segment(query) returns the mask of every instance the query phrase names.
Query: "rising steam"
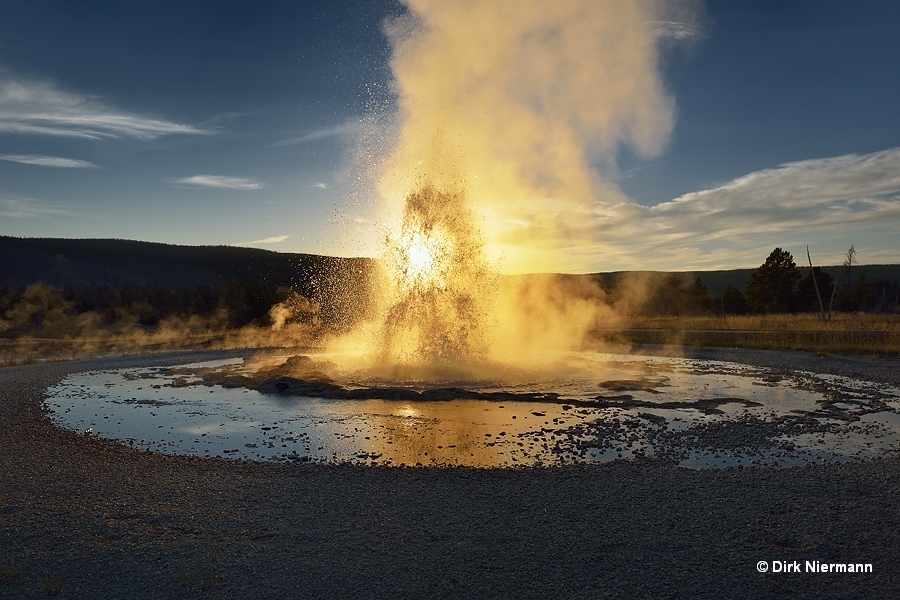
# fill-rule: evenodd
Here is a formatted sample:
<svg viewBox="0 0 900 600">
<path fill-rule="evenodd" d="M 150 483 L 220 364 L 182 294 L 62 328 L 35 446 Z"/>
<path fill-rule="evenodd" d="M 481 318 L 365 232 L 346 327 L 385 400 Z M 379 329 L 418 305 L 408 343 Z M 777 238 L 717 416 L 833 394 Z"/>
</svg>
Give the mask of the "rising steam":
<svg viewBox="0 0 900 600">
<path fill-rule="evenodd" d="M 390 223 L 397 223 L 387 237 L 383 305 L 367 338 L 370 356 L 381 364 L 441 364 L 492 361 L 515 362 L 550 351 L 578 348 L 589 329 L 612 317 L 599 287 L 558 276 L 509 278 L 498 272 L 582 271 L 597 256 L 606 208 L 627 201 L 599 172 L 614 172 L 616 154 L 623 143 L 642 156 L 660 152 L 672 127 L 673 106 L 662 85 L 658 71 L 659 22 L 673 22 L 659 4 L 647 1 L 523 0 L 513 2 L 404 0 L 409 13 L 385 26 L 393 49 L 392 68 L 399 113 L 397 139 L 378 163 L 378 187 Z"/>
<path fill-rule="evenodd" d="M 595 244 L 601 241 L 604 209 L 628 200 L 597 172 L 614 172 L 617 151 L 625 144 L 642 156 L 659 152 L 666 143 L 673 123 L 673 103 L 665 92 L 658 70 L 659 22 L 671 22 L 674 3 L 656 3 L 644 1 L 526 0 L 511 2 L 405 0 L 410 13 L 386 27 L 394 50 L 392 64 L 401 122 L 397 144 L 384 161 L 379 190 L 398 215 L 399 205 L 424 175 L 437 190 L 454 189 L 462 179 L 479 217 L 483 219 L 487 257 L 502 260 L 504 272 L 568 272 L 585 270 L 596 255 Z"/>
</svg>

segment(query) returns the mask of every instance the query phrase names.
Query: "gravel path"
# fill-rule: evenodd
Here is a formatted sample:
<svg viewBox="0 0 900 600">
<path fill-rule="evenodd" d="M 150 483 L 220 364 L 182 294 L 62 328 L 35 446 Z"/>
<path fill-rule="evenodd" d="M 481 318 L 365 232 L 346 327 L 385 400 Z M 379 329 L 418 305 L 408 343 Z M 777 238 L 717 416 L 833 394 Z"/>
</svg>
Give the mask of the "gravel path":
<svg viewBox="0 0 900 600">
<path fill-rule="evenodd" d="M 900 597 L 900 463 L 896 460 L 784 469 L 687 470 L 640 461 L 558 468 L 501 470 L 384 468 L 341 466 L 257 464 L 150 454 L 53 428 L 40 407 L 44 388 L 70 373 L 88 369 L 187 363 L 185 355 L 109 359 L 0 369 L 0 598 L 44 597 L 57 591 L 60 598 L 298 598 L 400 597 L 635 598 Z M 688 354 L 786 369 L 815 370 L 900 385 L 900 361 L 813 357 L 805 353 L 695 349 Z M 758 573 L 757 561 L 779 562 L 872 563 L 873 573 Z M 220 352 L 189 355 L 189 360 L 225 357 Z"/>
</svg>

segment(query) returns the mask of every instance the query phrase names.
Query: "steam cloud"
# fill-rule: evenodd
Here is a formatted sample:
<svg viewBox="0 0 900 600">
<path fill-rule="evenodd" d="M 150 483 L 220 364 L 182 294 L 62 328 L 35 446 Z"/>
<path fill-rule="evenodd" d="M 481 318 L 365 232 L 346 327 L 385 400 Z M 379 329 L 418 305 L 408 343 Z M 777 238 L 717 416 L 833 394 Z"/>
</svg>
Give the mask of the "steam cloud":
<svg viewBox="0 0 900 600">
<path fill-rule="evenodd" d="M 624 143 L 642 156 L 661 151 L 672 127 L 673 104 L 666 94 L 658 72 L 658 43 L 681 38 L 688 27 L 674 27 L 671 6 L 642 1 L 601 3 L 590 0 L 496 2 L 404 0 L 410 11 L 385 27 L 393 48 L 392 67 L 399 111 L 397 140 L 379 162 L 378 192 L 386 201 L 387 221 L 401 224 L 387 236 L 384 302 L 368 340 L 370 361 L 395 373 L 446 374 L 475 365 L 543 363 L 551 351 L 580 349 L 589 330 L 614 318 L 601 289 L 592 283 L 560 276 L 500 277 L 496 265 L 508 272 L 572 271 L 587 266 L 580 255 L 585 248 L 595 253 L 605 211 L 620 214 L 628 200 L 598 173 L 615 169 L 615 155 Z"/>
<path fill-rule="evenodd" d="M 691 8 L 644 1 L 612 2 L 577 0 L 504 2 L 405 0 L 410 13 L 388 24 L 387 31 L 394 50 L 392 63 L 401 122 L 397 143 L 385 159 L 379 189 L 397 215 L 407 193 L 424 177 L 438 189 L 465 188 L 485 225 L 487 255 L 493 260 L 500 258 L 506 272 L 569 271 L 586 269 L 589 259 L 578 255 L 598 241 L 605 213 L 629 201 L 599 172 L 615 172 L 615 155 L 624 143 L 640 155 L 651 156 L 664 148 L 673 123 L 673 103 L 665 91 L 658 70 L 658 43 L 674 38 L 660 33 L 660 22 L 667 25 L 666 31 L 690 32 Z"/>
</svg>

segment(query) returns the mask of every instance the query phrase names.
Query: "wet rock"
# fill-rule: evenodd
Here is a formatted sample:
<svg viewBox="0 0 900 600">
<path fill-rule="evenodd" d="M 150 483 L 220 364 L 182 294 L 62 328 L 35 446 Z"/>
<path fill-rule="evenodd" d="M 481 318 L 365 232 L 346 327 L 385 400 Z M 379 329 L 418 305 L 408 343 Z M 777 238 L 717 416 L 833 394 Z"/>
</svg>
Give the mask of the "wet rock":
<svg viewBox="0 0 900 600">
<path fill-rule="evenodd" d="M 249 377 L 237 375 L 239 376 L 226 376 L 218 383 L 224 388 L 234 389 L 235 388 L 244 388 L 251 387 L 255 382 Z"/>
<path fill-rule="evenodd" d="M 615 392 L 628 391 L 643 391 L 655 394 L 661 393 L 654 387 L 666 384 L 664 380 L 651 381 L 644 379 L 642 380 L 610 380 L 599 383 L 599 387 Z"/>
<path fill-rule="evenodd" d="M 639 412 L 637 416 L 640 418 L 647 420 L 655 424 L 663 424 L 667 421 L 665 417 L 656 414 Z"/>
<path fill-rule="evenodd" d="M 255 388 L 261 393 L 268 394 L 320 397 L 344 397 L 347 391 L 340 386 L 325 381 L 305 380 L 285 376 L 265 380 Z"/>
</svg>

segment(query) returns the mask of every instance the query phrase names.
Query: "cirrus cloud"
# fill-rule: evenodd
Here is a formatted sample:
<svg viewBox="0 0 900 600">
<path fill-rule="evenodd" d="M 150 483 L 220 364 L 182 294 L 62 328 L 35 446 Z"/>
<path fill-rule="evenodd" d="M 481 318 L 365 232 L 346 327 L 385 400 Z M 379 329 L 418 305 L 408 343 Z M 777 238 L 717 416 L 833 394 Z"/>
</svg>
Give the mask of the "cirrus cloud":
<svg viewBox="0 0 900 600">
<path fill-rule="evenodd" d="M 244 242 L 235 242 L 229 245 L 234 246 L 243 246 L 262 245 L 279 243 L 285 241 L 290 237 L 287 235 L 280 235 L 278 236 L 273 236 L 257 240 Z"/>
<path fill-rule="evenodd" d="M 541 248 L 550 256 L 564 255 L 566 262 L 540 265 L 544 270 L 583 272 L 627 270 L 714 270 L 759 265 L 774 246 L 782 247 L 802 257 L 808 244 L 815 260 L 821 264 L 841 264 L 845 250 L 854 244 L 868 264 L 900 262 L 900 250 L 896 242 L 900 226 L 900 147 L 864 154 L 851 154 L 790 162 L 764 169 L 652 206 L 641 205 L 621 195 L 601 198 L 582 212 L 559 220 L 565 224 L 547 233 L 538 229 L 536 224 L 523 218 L 520 223 L 505 221 L 504 226 L 519 237 L 500 249 L 513 256 L 515 240 L 525 237 L 546 242 Z M 531 201 L 542 205 L 537 210 L 551 210 L 556 201 L 549 198 Z"/>
<path fill-rule="evenodd" d="M 736 264 L 751 265 L 760 261 L 774 245 L 802 251 L 806 244 L 813 245 L 822 260 L 839 264 L 841 253 L 852 244 L 865 247 L 869 259 L 895 263 L 900 257 L 894 240 L 900 225 L 900 147 L 865 154 L 851 154 L 791 162 L 753 172 L 713 187 L 689 193 L 655 206 L 643 206 L 629 201 L 595 206 L 593 218 L 584 218 L 593 232 L 595 243 L 571 248 L 572 260 L 593 270 L 604 270 L 609 264 L 622 269 L 635 268 L 672 270 L 733 268 Z"/>
<path fill-rule="evenodd" d="M 31 79 L 14 76 L 4 68 L 0 72 L 0 133 L 68 137 L 98 140 L 113 138 L 131 138 L 143 140 L 152 140 L 165 135 L 179 134 L 208 135 L 214 131 L 143 115 L 113 107 L 99 97 L 73 93 L 50 81 Z"/>
<path fill-rule="evenodd" d="M 96 165 L 88 161 L 58 157 L 41 155 L 0 155 L 0 160 L 38 166 L 68 168 L 96 168 Z"/>
<path fill-rule="evenodd" d="M 264 184 L 252 178 L 243 178 L 213 175 L 195 175 L 188 177 L 180 178 L 173 180 L 174 183 L 193 187 L 204 187 L 208 188 L 247 191 L 262 189 Z"/>
<path fill-rule="evenodd" d="M 806 228 L 846 225 L 848 221 L 874 221 L 900 216 L 900 203 L 894 194 L 900 192 L 900 147 L 867 154 L 854 154 L 786 163 L 774 168 L 757 171 L 710 189 L 689 193 L 649 209 L 649 220 L 657 223 L 659 232 L 666 231 L 665 222 L 680 223 L 689 220 L 693 225 L 687 233 L 709 239 L 751 235 Z"/>
<path fill-rule="evenodd" d="M 29 198 L 9 197 L 0 193 L 0 217 L 11 219 L 39 219 L 51 217 L 71 217 L 77 214 L 65 208 L 54 206 L 47 206 L 33 199 Z"/>
<path fill-rule="evenodd" d="M 352 136 L 358 134 L 361 129 L 360 123 L 355 121 L 347 121 L 333 127 L 315 131 L 296 137 L 281 140 L 272 144 L 273 147 L 280 147 L 301 144 L 328 138 Z"/>
<path fill-rule="evenodd" d="M 653 23 L 653 35 L 655 39 L 660 40 L 689 41 L 700 37 L 701 33 L 699 29 L 689 24 L 676 21 L 657 21 Z"/>
</svg>

